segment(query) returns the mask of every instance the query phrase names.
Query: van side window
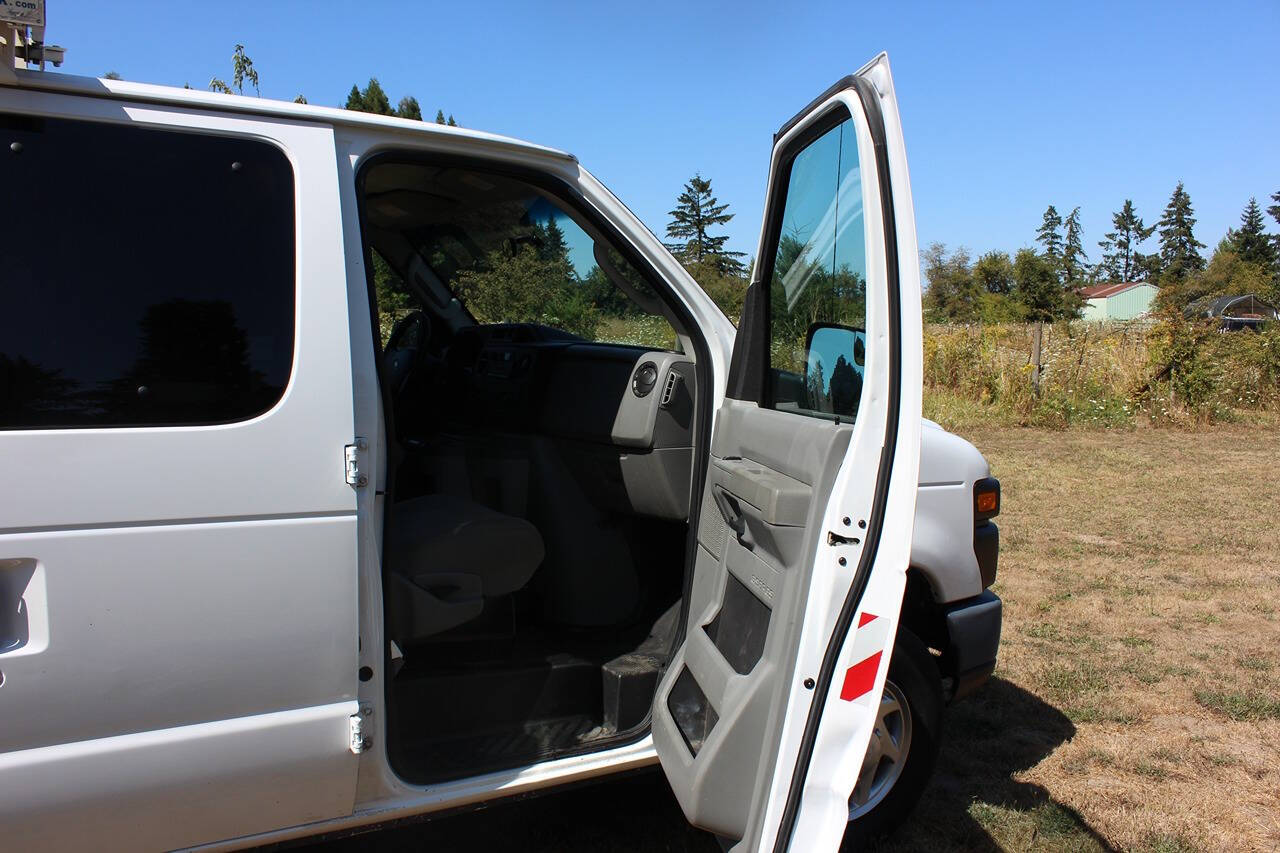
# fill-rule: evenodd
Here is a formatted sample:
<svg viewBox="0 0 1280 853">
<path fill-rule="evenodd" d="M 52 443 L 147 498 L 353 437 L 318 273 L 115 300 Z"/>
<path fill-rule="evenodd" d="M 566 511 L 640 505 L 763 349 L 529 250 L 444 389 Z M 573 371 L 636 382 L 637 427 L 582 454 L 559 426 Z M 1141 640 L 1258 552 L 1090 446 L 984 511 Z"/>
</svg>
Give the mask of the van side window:
<svg viewBox="0 0 1280 853">
<path fill-rule="evenodd" d="M 295 211 L 293 170 L 285 154 L 266 142 L 113 124 L 0 114 L 0 187 L 4 187 L 4 257 L 0 281 L 0 429 L 193 425 L 229 422 L 254 417 L 273 407 L 282 396 L 292 371 L 295 315 Z"/>
<path fill-rule="evenodd" d="M 865 368 L 866 281 L 865 230 L 857 141 L 851 119 L 844 119 L 816 137 L 790 160 L 785 201 L 768 279 L 770 344 L 769 403 L 775 409 L 850 422 L 856 418 Z"/>
</svg>

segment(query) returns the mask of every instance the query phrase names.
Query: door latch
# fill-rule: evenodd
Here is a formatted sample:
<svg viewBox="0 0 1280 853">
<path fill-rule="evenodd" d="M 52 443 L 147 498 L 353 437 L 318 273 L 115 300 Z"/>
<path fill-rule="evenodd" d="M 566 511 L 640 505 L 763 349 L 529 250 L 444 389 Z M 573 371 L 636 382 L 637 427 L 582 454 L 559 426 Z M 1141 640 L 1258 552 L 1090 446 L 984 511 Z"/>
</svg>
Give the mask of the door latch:
<svg viewBox="0 0 1280 853">
<path fill-rule="evenodd" d="M 354 754 L 360 754 L 371 745 L 371 725 L 373 709 L 371 704 L 361 703 L 359 707 L 359 712 L 349 717 L 350 736 L 349 745 L 350 751 Z"/>
<path fill-rule="evenodd" d="M 348 485 L 359 488 L 367 485 L 367 476 L 361 471 L 359 453 L 367 449 L 367 443 L 364 438 L 356 437 L 353 444 L 344 445 L 345 480 Z"/>
</svg>

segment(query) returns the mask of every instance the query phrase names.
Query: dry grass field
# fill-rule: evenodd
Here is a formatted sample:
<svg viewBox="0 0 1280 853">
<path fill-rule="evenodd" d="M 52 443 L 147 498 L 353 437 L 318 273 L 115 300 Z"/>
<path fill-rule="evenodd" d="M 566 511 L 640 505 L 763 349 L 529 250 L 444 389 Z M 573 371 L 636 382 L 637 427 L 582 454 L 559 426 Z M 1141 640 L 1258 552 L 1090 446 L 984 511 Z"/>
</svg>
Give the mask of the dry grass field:
<svg viewBox="0 0 1280 853">
<path fill-rule="evenodd" d="M 1280 428 L 1269 423 L 1259 426 L 1224 425 L 1198 432 L 1146 429 L 1110 431 L 969 430 L 965 434 L 987 455 L 1003 485 L 1002 552 L 997 590 L 1006 604 L 998 676 L 980 693 L 948 710 L 946 742 L 936 777 L 909 826 L 881 846 L 884 851 L 932 850 L 1159 851 L 1280 849 L 1280 488 Z M 709 837 L 687 828 L 659 776 L 652 774 L 335 844 L 344 849 L 717 851 Z"/>
<path fill-rule="evenodd" d="M 1190 432 L 1151 429 L 1119 432 L 1000 430 L 967 434 L 989 458 L 1004 490 L 1001 567 L 996 589 L 1006 604 L 998 678 L 981 694 L 950 709 L 940 773 L 911 825 L 885 849 L 1136 850 L 1268 850 L 1280 848 L 1280 538 L 1275 527 L 1280 500 L 1280 431 L 1269 425 Z"/>
</svg>

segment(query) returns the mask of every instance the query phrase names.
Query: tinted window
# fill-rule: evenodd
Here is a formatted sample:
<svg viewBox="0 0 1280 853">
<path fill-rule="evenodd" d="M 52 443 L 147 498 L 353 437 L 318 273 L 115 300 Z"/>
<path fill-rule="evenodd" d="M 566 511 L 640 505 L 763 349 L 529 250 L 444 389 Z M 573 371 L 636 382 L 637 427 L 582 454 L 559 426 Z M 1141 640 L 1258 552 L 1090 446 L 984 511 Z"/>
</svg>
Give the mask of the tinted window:
<svg viewBox="0 0 1280 853">
<path fill-rule="evenodd" d="M 820 416 L 834 416 L 846 421 L 855 418 L 865 369 L 866 264 L 862 190 L 855 131 L 849 119 L 819 135 L 793 157 L 787 178 L 785 202 L 770 282 L 770 400 L 775 408 Z"/>
<path fill-rule="evenodd" d="M 199 424 L 240 420 L 266 411 L 280 399 L 291 372 L 294 329 L 295 272 L 293 171 L 282 151 L 262 142 L 96 123 L 0 115 L 0 185 L 5 188 L 4 260 L 0 272 L 0 428 Z"/>
</svg>

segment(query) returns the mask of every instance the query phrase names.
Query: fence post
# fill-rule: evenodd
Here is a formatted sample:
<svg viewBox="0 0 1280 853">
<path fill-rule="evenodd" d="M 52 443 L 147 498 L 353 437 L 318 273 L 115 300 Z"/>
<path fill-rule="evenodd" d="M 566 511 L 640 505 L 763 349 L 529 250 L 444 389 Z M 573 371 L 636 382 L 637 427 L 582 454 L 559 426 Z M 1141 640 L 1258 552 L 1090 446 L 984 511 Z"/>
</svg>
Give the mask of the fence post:
<svg viewBox="0 0 1280 853">
<path fill-rule="evenodd" d="M 1041 391 L 1042 354 L 1043 321 L 1037 321 L 1033 329 L 1032 365 L 1033 363 L 1032 384 L 1033 397 L 1039 398 Z"/>
</svg>

